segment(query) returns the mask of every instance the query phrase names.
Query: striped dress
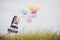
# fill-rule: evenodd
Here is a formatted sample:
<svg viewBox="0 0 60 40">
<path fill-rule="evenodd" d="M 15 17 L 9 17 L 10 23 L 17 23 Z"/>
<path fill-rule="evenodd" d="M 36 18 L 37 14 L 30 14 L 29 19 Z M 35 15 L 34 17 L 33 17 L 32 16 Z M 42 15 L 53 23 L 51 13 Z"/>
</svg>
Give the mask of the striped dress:
<svg viewBox="0 0 60 40">
<path fill-rule="evenodd" d="M 18 33 L 18 21 L 13 23 L 12 23 L 9 29 L 8 28 L 8 32 L 13 33 Z"/>
</svg>

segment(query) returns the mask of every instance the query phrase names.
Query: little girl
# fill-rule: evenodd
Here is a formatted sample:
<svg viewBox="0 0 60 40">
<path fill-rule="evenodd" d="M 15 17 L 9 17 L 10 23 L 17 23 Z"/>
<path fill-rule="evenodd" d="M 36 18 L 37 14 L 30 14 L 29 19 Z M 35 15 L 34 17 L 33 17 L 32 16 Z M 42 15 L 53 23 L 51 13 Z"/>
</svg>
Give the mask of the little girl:
<svg viewBox="0 0 60 40">
<path fill-rule="evenodd" d="M 18 30 L 18 24 L 19 20 L 17 16 L 14 16 L 10 27 L 8 30 L 8 33 L 18 33 L 17 28 Z"/>
</svg>

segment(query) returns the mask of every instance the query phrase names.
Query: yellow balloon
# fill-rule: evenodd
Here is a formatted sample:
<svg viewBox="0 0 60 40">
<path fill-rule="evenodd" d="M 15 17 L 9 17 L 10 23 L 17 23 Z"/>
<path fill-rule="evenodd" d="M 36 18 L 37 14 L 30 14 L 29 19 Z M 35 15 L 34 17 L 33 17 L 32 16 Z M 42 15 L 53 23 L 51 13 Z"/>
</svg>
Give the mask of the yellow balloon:
<svg viewBox="0 0 60 40">
<path fill-rule="evenodd" d="M 31 6 L 28 8 L 32 11 L 33 10 L 33 6 Z"/>
<path fill-rule="evenodd" d="M 38 7 L 36 7 L 35 10 L 38 11 L 41 9 Z"/>
</svg>

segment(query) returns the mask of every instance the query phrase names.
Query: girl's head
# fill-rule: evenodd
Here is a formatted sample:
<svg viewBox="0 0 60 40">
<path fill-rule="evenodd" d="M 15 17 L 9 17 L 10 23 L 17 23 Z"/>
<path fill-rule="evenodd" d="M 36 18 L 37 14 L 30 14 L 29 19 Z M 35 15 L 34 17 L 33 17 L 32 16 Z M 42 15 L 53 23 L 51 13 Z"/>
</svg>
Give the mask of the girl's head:
<svg viewBox="0 0 60 40">
<path fill-rule="evenodd" d="M 11 24 L 13 24 L 13 22 L 19 17 L 15 16 L 14 16 Z"/>
</svg>

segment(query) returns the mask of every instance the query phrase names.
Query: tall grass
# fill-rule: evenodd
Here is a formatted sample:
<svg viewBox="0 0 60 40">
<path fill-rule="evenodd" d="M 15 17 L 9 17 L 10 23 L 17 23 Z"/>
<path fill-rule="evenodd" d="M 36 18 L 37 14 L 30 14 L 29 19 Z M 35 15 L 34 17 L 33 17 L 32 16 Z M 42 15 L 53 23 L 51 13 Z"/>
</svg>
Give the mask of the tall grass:
<svg viewBox="0 0 60 40">
<path fill-rule="evenodd" d="M 5 35 L 0 36 L 0 40 L 60 40 L 60 35 L 59 35 L 56 33 L 49 32 L 41 33 L 35 32 L 37 33 L 32 34 L 34 33 L 22 34 L 11 36 L 10 34 L 9 36 Z"/>
</svg>

